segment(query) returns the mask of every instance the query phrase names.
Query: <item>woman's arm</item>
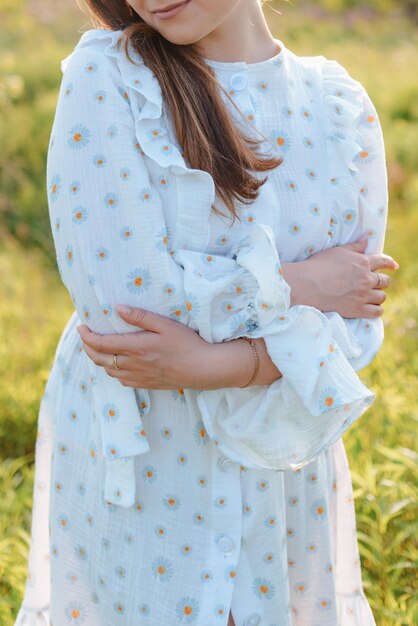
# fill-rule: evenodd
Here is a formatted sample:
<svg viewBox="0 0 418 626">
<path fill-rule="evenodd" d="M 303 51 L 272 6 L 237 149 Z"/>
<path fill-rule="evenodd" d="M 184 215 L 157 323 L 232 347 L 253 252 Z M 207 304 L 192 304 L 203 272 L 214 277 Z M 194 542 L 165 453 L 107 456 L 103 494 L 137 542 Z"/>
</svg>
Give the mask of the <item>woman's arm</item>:
<svg viewBox="0 0 418 626">
<path fill-rule="evenodd" d="M 375 289 L 377 279 L 373 272 L 384 269 L 391 271 L 399 268 L 399 264 L 389 255 L 383 253 L 377 254 L 364 254 L 368 244 L 367 236 L 363 240 L 326 249 L 313 254 L 307 259 L 303 261 L 282 264 L 283 275 L 291 287 L 291 305 L 299 304 L 313 306 L 324 312 L 334 311 L 347 318 L 367 317 L 372 318 L 382 315 L 383 309 L 380 305 L 385 299 L 385 293 L 381 291 L 390 286 L 390 277 L 386 274 L 382 274 L 382 283 L 379 290 Z"/>
</svg>

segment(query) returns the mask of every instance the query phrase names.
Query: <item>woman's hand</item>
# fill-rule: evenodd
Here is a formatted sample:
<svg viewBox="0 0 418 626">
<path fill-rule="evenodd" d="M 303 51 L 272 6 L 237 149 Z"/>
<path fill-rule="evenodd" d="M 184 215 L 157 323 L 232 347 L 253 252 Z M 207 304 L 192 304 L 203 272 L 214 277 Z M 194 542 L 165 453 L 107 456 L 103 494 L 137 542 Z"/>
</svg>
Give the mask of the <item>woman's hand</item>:
<svg viewBox="0 0 418 626">
<path fill-rule="evenodd" d="M 334 311 L 347 318 L 375 318 L 383 314 L 382 304 L 386 298 L 386 294 L 383 290 L 389 286 L 391 278 L 386 274 L 381 273 L 382 281 L 380 288 L 375 288 L 378 283 L 377 269 L 395 270 L 399 268 L 399 264 L 389 255 L 383 253 L 364 254 L 367 246 L 367 237 L 362 236 L 355 242 L 339 246 L 332 247 L 315 253 L 305 261 L 284 265 L 283 271 L 285 279 L 291 286 L 292 305 L 301 304 L 312 306 L 324 312 L 329 311 Z"/>
<path fill-rule="evenodd" d="M 212 344 L 205 341 L 193 330 L 181 323 L 149 311 L 117 304 L 115 308 L 123 320 L 144 330 L 140 332 L 123 334 L 119 333 L 103 335 L 90 331 L 86 325 L 77 326 L 86 353 L 95 364 L 104 367 L 108 375 L 119 379 L 122 385 L 136 388 L 159 389 L 214 389 L 243 386 L 250 380 L 254 369 L 254 359 L 252 350 L 246 341 L 240 338 L 225 342 Z M 257 344 L 260 358 L 260 367 L 254 385 L 263 385 L 270 384 L 282 376 L 272 361 L 265 346 L 264 339 L 255 339 Z M 115 368 L 113 358 L 115 353 L 120 370 Z M 131 312 L 123 312 L 127 308 Z"/>
<path fill-rule="evenodd" d="M 140 332 L 103 335 L 91 331 L 83 324 L 77 327 L 87 354 L 92 361 L 105 369 L 108 375 L 119 379 L 123 386 L 152 389 L 204 388 L 212 383 L 211 377 L 218 375 L 210 369 L 211 359 L 210 344 L 203 340 L 195 331 L 176 321 L 146 310 L 118 305 L 115 308 L 122 319 L 132 325 L 144 329 Z M 114 368 L 113 354 L 117 354 L 117 363 L 121 369 Z M 131 313 L 125 313 L 123 309 L 130 309 Z"/>
</svg>

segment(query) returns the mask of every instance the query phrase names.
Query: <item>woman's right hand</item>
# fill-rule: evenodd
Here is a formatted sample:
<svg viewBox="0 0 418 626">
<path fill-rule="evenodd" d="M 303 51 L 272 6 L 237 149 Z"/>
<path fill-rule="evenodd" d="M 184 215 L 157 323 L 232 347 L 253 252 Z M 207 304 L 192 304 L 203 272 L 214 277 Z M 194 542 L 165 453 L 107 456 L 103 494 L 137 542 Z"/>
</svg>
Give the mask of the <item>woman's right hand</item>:
<svg viewBox="0 0 418 626">
<path fill-rule="evenodd" d="M 283 269 L 284 278 L 291 285 L 291 305 L 300 304 L 312 306 L 324 312 L 329 311 L 334 311 L 347 318 L 374 318 L 383 314 L 382 304 L 386 298 L 386 294 L 383 290 L 389 286 L 391 280 L 389 276 L 380 272 L 382 276 L 381 286 L 377 289 L 378 278 L 376 272 L 381 269 L 390 270 L 398 269 L 399 265 L 391 256 L 384 253 L 364 254 L 367 247 L 367 236 L 362 236 L 354 242 L 329 248 L 312 254 L 307 260 L 295 263 L 284 264 Z"/>
</svg>

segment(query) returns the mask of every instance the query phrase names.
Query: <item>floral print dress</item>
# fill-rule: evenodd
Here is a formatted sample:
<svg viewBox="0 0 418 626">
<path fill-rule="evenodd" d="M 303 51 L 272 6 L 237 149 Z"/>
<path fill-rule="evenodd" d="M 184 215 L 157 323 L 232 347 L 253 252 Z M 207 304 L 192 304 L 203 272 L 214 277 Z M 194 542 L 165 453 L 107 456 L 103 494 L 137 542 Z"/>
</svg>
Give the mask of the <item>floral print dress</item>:
<svg viewBox="0 0 418 626">
<path fill-rule="evenodd" d="M 284 157 L 283 164 L 270 173 L 255 203 L 239 209 L 241 220 L 232 224 L 211 210 L 216 195 L 210 174 L 189 167 L 177 141 L 158 81 L 134 50 L 135 65 L 116 44 L 122 32 L 93 29 L 84 33 L 72 53 L 62 61 L 63 75 L 48 152 L 47 173 L 48 200 L 59 271 L 75 307 L 59 341 L 39 413 L 31 541 L 26 591 L 15 625 L 158 626 L 227 626 L 230 610 L 237 626 L 375 626 L 373 616 L 363 591 L 350 474 L 341 436 L 376 398 L 356 373 L 375 357 L 383 341 L 382 319 L 348 319 L 307 306 L 290 306 L 290 287 L 283 278 L 281 263 L 304 260 L 316 251 L 355 240 L 364 231 L 370 236 L 367 252 L 383 251 L 388 201 L 384 143 L 378 115 L 364 87 L 337 62 L 321 56 L 299 57 L 277 38 L 281 50 L 274 57 L 258 63 L 206 61 L 218 80 L 231 115 L 250 133 L 263 132 L 266 149 Z M 98 333 L 139 331 L 123 322 L 112 308 L 116 302 L 145 307 L 189 325 L 212 343 L 244 336 L 264 337 L 270 355 L 284 376 L 270 385 L 212 390 L 153 390 L 125 388 L 87 357 L 75 327 L 81 320 Z"/>
</svg>

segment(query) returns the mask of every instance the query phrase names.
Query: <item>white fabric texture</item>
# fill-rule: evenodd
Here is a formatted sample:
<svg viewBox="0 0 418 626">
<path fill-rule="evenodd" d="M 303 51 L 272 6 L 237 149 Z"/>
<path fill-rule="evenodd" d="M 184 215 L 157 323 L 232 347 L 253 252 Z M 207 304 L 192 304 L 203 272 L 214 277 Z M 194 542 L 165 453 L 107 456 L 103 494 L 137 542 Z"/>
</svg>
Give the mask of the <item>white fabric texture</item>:
<svg viewBox="0 0 418 626">
<path fill-rule="evenodd" d="M 373 359 L 383 343 L 382 318 L 351 320 L 307 306 L 290 306 L 290 287 L 283 278 L 281 263 L 302 260 L 318 250 L 355 240 L 362 231 L 369 234 L 368 252 L 383 250 L 388 200 L 384 143 L 376 110 L 364 88 L 335 60 L 294 55 L 279 39 L 280 53 L 269 60 L 254 64 L 206 61 L 246 118 L 270 140 L 266 147 L 284 156 L 284 163 L 270 174 L 255 203 L 240 210 L 242 221 L 230 227 L 210 209 L 217 198 L 210 174 L 189 168 L 175 137 L 157 80 L 132 47 L 133 65 L 116 45 L 121 32 L 96 29 L 84 33 L 72 54 L 62 61 L 63 75 L 48 153 L 47 170 L 48 200 L 59 271 L 76 307 L 60 340 L 40 408 L 29 573 L 24 601 L 16 625 L 33 624 L 42 617 L 54 624 L 147 624 L 154 626 L 189 623 L 226 625 L 230 607 L 237 626 L 374 625 L 374 621 L 362 588 L 349 469 L 341 436 L 376 397 L 356 373 Z M 74 326 L 81 320 L 97 333 L 138 332 L 119 318 L 112 306 L 118 302 L 142 307 L 185 323 L 211 343 L 243 336 L 264 337 L 271 357 L 284 376 L 271 385 L 213 390 L 152 390 L 126 388 L 87 358 Z"/>
</svg>

